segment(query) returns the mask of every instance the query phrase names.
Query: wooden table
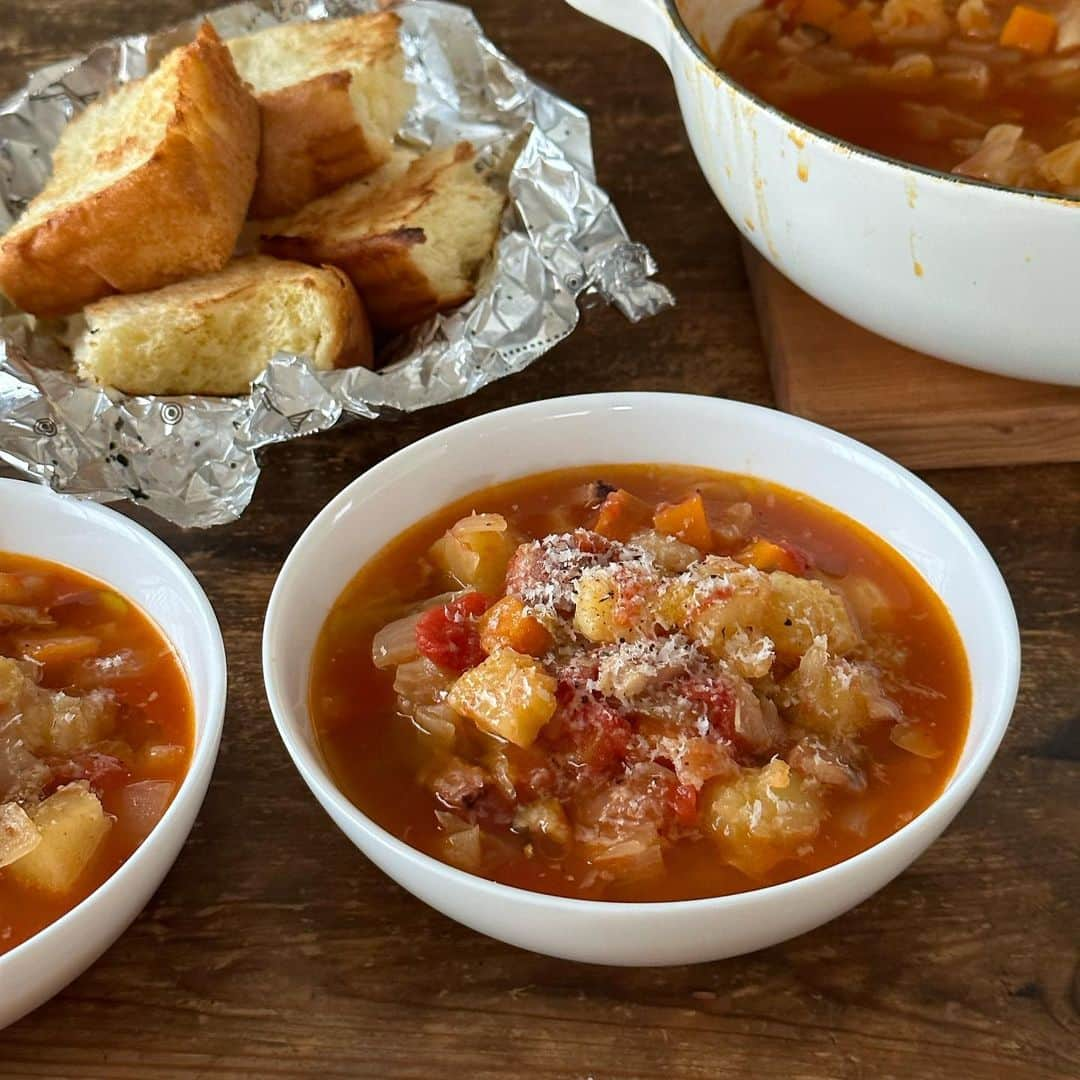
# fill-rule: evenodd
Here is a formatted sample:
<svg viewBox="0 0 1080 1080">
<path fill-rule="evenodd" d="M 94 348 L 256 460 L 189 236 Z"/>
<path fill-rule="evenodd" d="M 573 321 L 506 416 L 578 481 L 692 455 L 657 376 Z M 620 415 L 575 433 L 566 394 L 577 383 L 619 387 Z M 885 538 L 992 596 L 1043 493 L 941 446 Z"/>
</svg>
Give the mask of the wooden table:
<svg viewBox="0 0 1080 1080">
<path fill-rule="evenodd" d="M 487 410 L 556 394 L 619 389 L 683 390 L 769 404 L 770 392 L 734 228 L 711 197 L 689 150 L 666 71 L 649 50 L 575 14 L 556 0 L 473 0 L 491 37 L 541 79 L 591 112 L 600 174 L 635 236 L 650 245 L 679 301 L 679 309 L 635 328 L 611 310 L 590 310 L 572 338 L 526 372 L 461 403 L 394 423 L 359 425 L 271 451 L 253 505 L 238 525 L 194 534 L 145 522 L 181 554 L 205 586 L 221 620 L 232 670 L 226 732 L 213 784 L 196 828 L 174 869 L 144 914 L 98 964 L 59 997 L 0 1036 L 0 1076 L 157 1077 L 221 1076 L 683 1078 L 1061 1078 L 1079 1076 L 1080 726 L 1077 669 L 1080 658 L 1080 468 L 1066 466 L 933 472 L 926 477 L 976 528 L 1002 566 L 1020 614 L 1025 662 L 1019 704 L 1005 744 L 979 790 L 947 834 L 905 875 L 856 910 L 814 933 L 744 959 L 678 969 L 614 970 L 546 959 L 483 938 L 430 911 L 375 870 L 330 823 L 303 785 L 275 733 L 263 693 L 258 651 L 263 614 L 278 566 L 316 510 L 358 473 L 426 433 Z M 115 33 L 155 28 L 198 10 L 198 0 L 3 0 L 0 24 L 0 91 L 15 89 L 23 72 Z"/>
</svg>

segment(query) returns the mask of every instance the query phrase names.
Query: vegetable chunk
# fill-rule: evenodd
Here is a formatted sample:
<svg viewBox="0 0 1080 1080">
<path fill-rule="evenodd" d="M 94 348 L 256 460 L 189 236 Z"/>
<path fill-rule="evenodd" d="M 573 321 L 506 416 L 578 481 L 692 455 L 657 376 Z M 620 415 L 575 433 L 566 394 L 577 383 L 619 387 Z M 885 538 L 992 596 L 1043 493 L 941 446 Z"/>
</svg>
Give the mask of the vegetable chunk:
<svg viewBox="0 0 1080 1080">
<path fill-rule="evenodd" d="M 517 547 L 516 541 L 509 532 L 505 518 L 498 514 L 473 514 L 460 520 L 433 545 L 429 553 L 433 562 L 456 582 L 467 588 L 473 588 L 486 593 L 498 593 L 502 591 L 508 564 Z"/>
<path fill-rule="evenodd" d="M 541 656 L 549 650 L 553 643 L 552 635 L 539 620 L 529 614 L 523 602 L 518 597 L 506 596 L 500 600 L 480 619 L 479 626 L 481 647 L 489 654 L 496 652 L 499 648 L 508 647 L 518 652 L 534 656 Z"/>
<path fill-rule="evenodd" d="M 113 819 L 107 814 L 85 780 L 64 786 L 40 804 L 33 815 L 33 822 L 41 837 L 40 844 L 10 865 L 8 872 L 23 885 L 54 893 L 64 893 L 70 889 L 89 864 L 113 824 Z"/>
<path fill-rule="evenodd" d="M 556 682 L 534 659 L 507 648 L 499 651 L 479 665 L 464 673 L 453 685 L 447 699 L 450 706 L 485 730 L 521 747 L 529 746 L 536 738 L 541 728 L 551 719 L 556 707 Z"/>
<path fill-rule="evenodd" d="M 691 632 L 719 656 L 724 652 L 727 640 L 744 631 L 754 638 L 766 636 L 772 641 L 777 654 L 788 659 L 798 659 L 809 649 L 816 637 L 827 637 L 829 649 L 839 654 L 848 653 L 860 643 L 861 638 L 843 598 L 818 581 L 796 577 L 780 570 L 754 579 L 739 587 L 731 597 L 708 605 L 694 619 Z"/>
<path fill-rule="evenodd" d="M 821 735 L 850 737 L 877 720 L 899 719 L 899 709 L 883 692 L 876 674 L 866 665 L 830 656 L 825 637 L 817 637 L 802 659 L 798 668 L 780 683 L 785 696 L 781 701 L 790 707 L 792 717 L 802 726 Z"/>
<path fill-rule="evenodd" d="M 727 861 L 750 876 L 762 876 L 782 859 L 796 854 L 798 847 L 816 837 L 825 816 L 824 804 L 816 784 L 793 773 L 786 762 L 777 759 L 760 769 L 745 769 L 740 777 L 732 782 L 719 782 L 707 789 L 704 801 L 703 820 Z"/>
</svg>

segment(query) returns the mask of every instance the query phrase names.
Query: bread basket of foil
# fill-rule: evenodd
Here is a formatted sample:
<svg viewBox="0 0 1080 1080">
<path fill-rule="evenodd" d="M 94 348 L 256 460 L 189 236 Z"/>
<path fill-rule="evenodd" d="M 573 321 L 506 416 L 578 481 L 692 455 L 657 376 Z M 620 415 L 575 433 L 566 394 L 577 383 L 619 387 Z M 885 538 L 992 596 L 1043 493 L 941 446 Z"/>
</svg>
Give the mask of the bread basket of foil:
<svg viewBox="0 0 1080 1080">
<path fill-rule="evenodd" d="M 537 84 L 487 40 L 471 11 L 454 4 L 418 0 L 397 5 L 408 80 L 416 86 L 416 99 L 398 134 L 398 141 L 416 150 L 468 140 L 491 158 L 507 160 L 508 201 L 492 256 L 481 273 L 474 296 L 461 307 L 430 318 L 384 346 L 375 369 L 316 370 L 305 356 L 277 353 L 243 396 L 137 396 L 78 377 L 69 348 L 79 321 L 39 321 L 0 300 L 0 457 L 9 467 L 60 492 L 101 501 L 132 499 L 182 527 L 206 527 L 235 520 L 248 504 L 259 476 L 259 448 L 327 430 L 344 419 L 366 420 L 450 402 L 531 364 L 575 329 L 581 301 L 609 302 L 634 322 L 673 304 L 645 247 L 631 241 L 608 195 L 596 185 L 588 121 L 582 112 Z M 7 230 L 48 180 L 50 154 L 69 119 L 105 92 L 148 73 L 168 50 L 192 40 L 206 17 L 225 40 L 285 22 L 347 16 L 386 7 L 371 0 L 308 2 L 258 0 L 222 8 L 160 33 L 118 39 L 33 74 L 23 89 L 0 105 L 0 232 Z"/>
</svg>

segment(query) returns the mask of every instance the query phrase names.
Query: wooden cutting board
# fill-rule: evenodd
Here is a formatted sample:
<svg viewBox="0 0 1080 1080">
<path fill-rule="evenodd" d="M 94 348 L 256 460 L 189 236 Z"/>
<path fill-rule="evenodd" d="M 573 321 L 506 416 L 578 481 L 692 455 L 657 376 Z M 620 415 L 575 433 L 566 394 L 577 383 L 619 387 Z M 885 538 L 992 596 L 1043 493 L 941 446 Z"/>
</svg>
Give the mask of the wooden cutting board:
<svg viewBox="0 0 1080 1080">
<path fill-rule="evenodd" d="M 743 253 L 768 357 L 776 402 L 783 409 L 844 432 L 875 447 L 913 468 L 1080 461 L 1080 390 L 996 376 L 936 360 L 887 341 L 837 315 L 797 288 L 744 242 Z"/>
</svg>

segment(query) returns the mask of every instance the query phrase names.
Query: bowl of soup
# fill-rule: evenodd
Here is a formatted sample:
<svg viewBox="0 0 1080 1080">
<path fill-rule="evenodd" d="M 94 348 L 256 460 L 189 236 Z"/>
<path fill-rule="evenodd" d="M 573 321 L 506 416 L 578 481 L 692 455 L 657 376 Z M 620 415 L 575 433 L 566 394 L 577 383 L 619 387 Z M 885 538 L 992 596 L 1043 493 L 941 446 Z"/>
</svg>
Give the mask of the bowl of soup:
<svg viewBox="0 0 1080 1080">
<path fill-rule="evenodd" d="M 1071 297 L 1069 249 L 1080 228 L 1076 212 L 1080 186 L 1080 8 L 1071 0 L 733 0 L 567 0 L 572 6 L 655 47 L 670 68 L 691 145 L 713 191 L 745 239 L 780 272 L 822 303 L 873 332 L 929 355 L 1012 377 L 1080 386 L 1080 365 L 1070 344 L 1080 325 Z"/>
<path fill-rule="evenodd" d="M 203 800 L 216 757 L 223 719 L 226 673 L 222 639 L 212 608 L 194 577 L 168 548 L 140 526 L 114 511 L 66 497 L 25 481 L 0 480 L 0 807 L 0 1028 L 26 1014 L 80 974 L 118 937 L 148 901 L 179 854 Z"/>
<path fill-rule="evenodd" d="M 809 422 L 741 403 L 682 395 L 607 394 L 542 402 L 492 413 L 413 444 L 354 481 L 317 516 L 284 563 L 268 609 L 262 646 L 267 692 L 280 733 L 300 773 L 333 820 L 374 863 L 431 906 L 483 933 L 546 954 L 609 964 L 668 964 L 711 960 L 767 946 L 819 925 L 868 897 L 922 853 L 962 806 L 994 755 L 1015 701 L 1019 656 L 1015 615 L 995 563 L 962 519 L 923 483 L 882 455 Z"/>
</svg>

